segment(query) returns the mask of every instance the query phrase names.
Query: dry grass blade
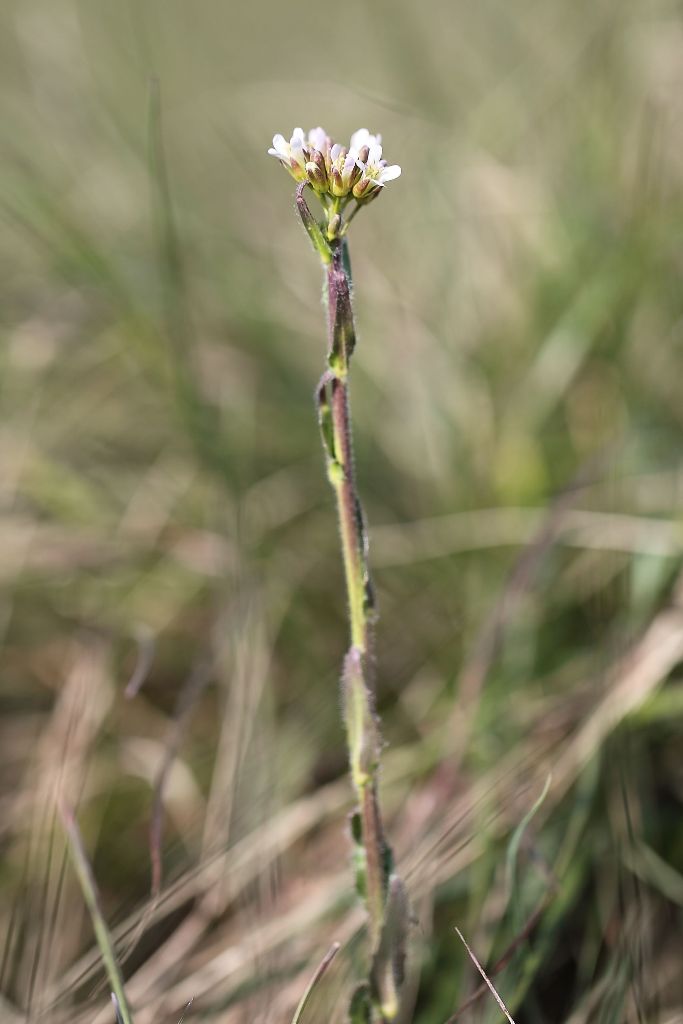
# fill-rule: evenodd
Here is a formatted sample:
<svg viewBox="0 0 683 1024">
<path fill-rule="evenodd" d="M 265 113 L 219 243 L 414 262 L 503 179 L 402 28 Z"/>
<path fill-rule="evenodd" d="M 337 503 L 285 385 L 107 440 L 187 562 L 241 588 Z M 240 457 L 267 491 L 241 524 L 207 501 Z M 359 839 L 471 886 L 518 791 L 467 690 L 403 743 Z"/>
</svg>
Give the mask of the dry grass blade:
<svg viewBox="0 0 683 1024">
<path fill-rule="evenodd" d="M 156 904 L 161 891 L 162 877 L 162 835 L 165 788 L 174 760 L 177 755 L 188 724 L 189 718 L 201 694 L 211 678 L 213 666 L 210 662 L 202 661 L 192 671 L 182 688 L 176 704 L 171 731 L 166 741 L 164 759 L 158 771 L 154 789 L 153 805 L 150 823 L 150 856 L 152 867 L 152 879 L 151 883 L 152 905 Z"/>
<path fill-rule="evenodd" d="M 515 1023 L 504 1003 L 473 952 L 466 941 L 460 930 L 456 926 L 455 930 L 472 961 L 481 975 L 485 983 L 505 1016 L 511 1024 Z M 451 1018 L 452 1022 L 456 1018 Z"/>
<path fill-rule="evenodd" d="M 514 954 L 529 936 L 541 919 L 549 904 L 550 897 L 543 900 L 533 913 L 523 928 L 496 962 L 490 970 L 490 974 L 494 976 L 507 966 Z M 462 1014 L 485 994 L 487 985 L 483 984 L 474 991 L 448 1020 L 445 1024 L 453 1024 L 462 1017 Z"/>
</svg>

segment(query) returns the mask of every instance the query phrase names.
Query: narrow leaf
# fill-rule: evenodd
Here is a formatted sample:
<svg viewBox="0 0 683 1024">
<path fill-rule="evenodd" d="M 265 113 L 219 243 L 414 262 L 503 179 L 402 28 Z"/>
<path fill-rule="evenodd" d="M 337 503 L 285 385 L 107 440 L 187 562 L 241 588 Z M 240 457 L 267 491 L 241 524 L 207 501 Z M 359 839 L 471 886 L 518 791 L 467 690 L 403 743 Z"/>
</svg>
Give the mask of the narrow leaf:
<svg viewBox="0 0 683 1024">
<path fill-rule="evenodd" d="M 303 994 L 292 1019 L 292 1024 L 300 1024 L 305 1009 L 312 993 L 319 982 L 325 973 L 340 949 L 340 942 L 335 942 L 328 951 L 316 970 L 312 978 Z"/>
<path fill-rule="evenodd" d="M 90 864 L 87 858 L 78 826 L 71 810 L 62 805 L 60 810 L 69 845 L 70 854 L 83 895 L 90 914 L 97 941 L 112 991 L 112 1000 L 118 1020 L 118 1024 L 133 1024 L 133 1018 L 125 992 L 123 978 L 117 962 L 113 942 L 100 907 L 97 888 Z"/>
</svg>

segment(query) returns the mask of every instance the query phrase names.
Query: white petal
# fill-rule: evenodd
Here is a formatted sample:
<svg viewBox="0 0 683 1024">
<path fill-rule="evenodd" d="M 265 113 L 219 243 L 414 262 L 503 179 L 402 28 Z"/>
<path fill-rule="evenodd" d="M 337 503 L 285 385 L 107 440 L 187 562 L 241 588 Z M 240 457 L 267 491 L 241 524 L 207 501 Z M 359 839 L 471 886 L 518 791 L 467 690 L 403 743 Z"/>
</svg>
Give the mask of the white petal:
<svg viewBox="0 0 683 1024">
<path fill-rule="evenodd" d="M 287 158 L 282 154 L 272 147 L 268 149 L 268 154 L 276 157 L 281 160 Z"/>
<path fill-rule="evenodd" d="M 291 153 L 291 157 L 300 167 L 304 168 L 306 160 L 304 154 L 303 144 L 301 140 L 297 138 L 292 141 L 290 153 Z"/>
<path fill-rule="evenodd" d="M 305 135 L 303 129 L 299 127 L 296 127 L 293 132 L 290 144 L 293 145 L 295 141 L 300 141 L 302 145 L 305 141 Z"/>
<path fill-rule="evenodd" d="M 375 144 L 370 147 L 370 151 L 368 159 L 368 164 L 372 166 L 377 166 L 382 158 L 382 148 L 380 144 Z"/>
<path fill-rule="evenodd" d="M 341 152 L 343 147 L 337 143 L 332 146 L 330 155 L 333 162 L 335 161 Z"/>
<path fill-rule="evenodd" d="M 391 165 L 381 169 L 379 180 L 383 183 L 396 179 L 401 175 L 401 167 L 398 165 Z"/>
<path fill-rule="evenodd" d="M 309 131 L 308 140 L 310 145 L 319 151 L 324 154 L 326 146 L 326 134 L 323 128 L 320 126 Z"/>
<path fill-rule="evenodd" d="M 283 135 L 278 133 L 273 138 L 273 147 L 277 152 L 285 154 L 289 153 L 289 145 L 285 139 Z"/>
<path fill-rule="evenodd" d="M 350 144 L 350 148 L 358 150 L 364 145 L 368 144 L 369 132 L 367 128 L 360 128 L 351 135 Z"/>
<path fill-rule="evenodd" d="M 381 146 L 381 134 L 372 134 L 367 129 L 363 128 L 354 133 L 351 138 L 351 146 L 359 149 L 366 145 L 370 148 Z"/>
</svg>

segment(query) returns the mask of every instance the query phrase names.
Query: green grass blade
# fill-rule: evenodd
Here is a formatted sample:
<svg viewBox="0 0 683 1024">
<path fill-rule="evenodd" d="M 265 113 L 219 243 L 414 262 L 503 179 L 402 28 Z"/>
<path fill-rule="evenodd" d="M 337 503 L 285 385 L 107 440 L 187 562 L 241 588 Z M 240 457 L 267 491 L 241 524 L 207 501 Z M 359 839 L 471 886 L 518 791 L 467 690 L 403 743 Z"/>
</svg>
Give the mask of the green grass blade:
<svg viewBox="0 0 683 1024">
<path fill-rule="evenodd" d="M 291 1024 L 301 1024 L 302 1017 L 311 996 L 315 988 L 336 956 L 340 948 L 340 944 L 336 941 L 330 948 L 316 970 L 301 998 L 295 1012 Z"/>
<path fill-rule="evenodd" d="M 506 886 L 510 899 L 513 898 L 515 874 L 520 845 L 527 827 L 542 805 L 548 793 L 553 776 L 548 775 L 542 791 L 537 799 L 522 819 L 514 831 L 507 848 L 505 868 L 506 878 Z"/>
<path fill-rule="evenodd" d="M 125 992 L 123 978 L 117 962 L 113 943 L 99 904 L 96 882 L 84 849 L 79 829 L 72 811 L 62 806 L 61 815 L 68 840 L 71 857 L 86 904 L 92 921 L 97 943 L 100 950 L 111 988 L 115 1010 L 119 1024 L 133 1024 L 133 1019 Z"/>
</svg>

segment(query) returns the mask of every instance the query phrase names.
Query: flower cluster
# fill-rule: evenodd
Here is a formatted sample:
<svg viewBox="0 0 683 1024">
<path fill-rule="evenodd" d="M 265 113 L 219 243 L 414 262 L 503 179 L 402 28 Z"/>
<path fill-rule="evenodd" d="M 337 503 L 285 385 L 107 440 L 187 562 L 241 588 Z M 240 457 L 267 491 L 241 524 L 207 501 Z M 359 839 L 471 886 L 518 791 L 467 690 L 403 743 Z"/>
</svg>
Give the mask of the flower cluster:
<svg viewBox="0 0 683 1024">
<path fill-rule="evenodd" d="M 276 134 L 268 154 L 277 158 L 297 182 L 308 182 L 320 197 L 324 207 L 330 205 L 330 197 L 336 212 L 353 198 L 360 204 L 375 198 L 386 184 L 401 174 L 401 166 L 388 164 L 382 157 L 381 135 L 372 135 L 365 127 L 353 133 L 348 147 L 334 143 L 322 128 L 318 127 L 305 134 L 301 128 L 296 128 L 288 142 L 282 134 Z"/>
</svg>

